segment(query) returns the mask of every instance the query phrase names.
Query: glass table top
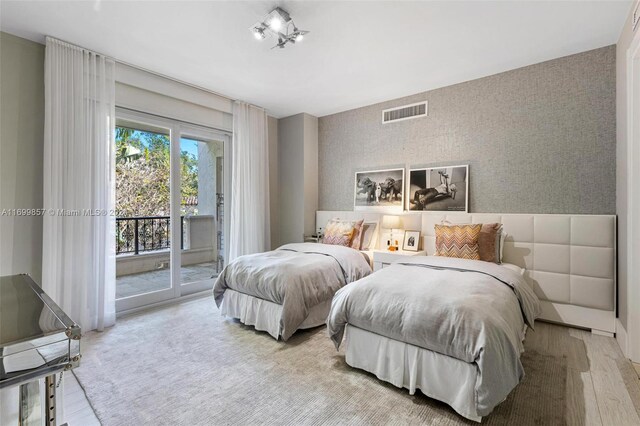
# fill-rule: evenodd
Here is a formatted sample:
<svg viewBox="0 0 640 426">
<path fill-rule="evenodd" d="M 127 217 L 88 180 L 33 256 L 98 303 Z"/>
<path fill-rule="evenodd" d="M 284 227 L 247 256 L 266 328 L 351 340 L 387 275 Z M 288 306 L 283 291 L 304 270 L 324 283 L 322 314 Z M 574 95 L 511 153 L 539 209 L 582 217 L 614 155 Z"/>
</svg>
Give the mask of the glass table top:
<svg viewBox="0 0 640 426">
<path fill-rule="evenodd" d="M 0 276 L 0 347 L 8 346 L 13 344 L 46 336 L 46 335 L 66 330 L 67 326 L 56 316 L 54 311 L 46 304 L 44 299 L 40 297 L 39 292 L 30 285 L 32 281 L 27 275 Z"/>
<path fill-rule="evenodd" d="M 53 371 L 72 368 L 78 364 L 80 356 L 80 327 L 66 315 L 28 275 L 0 276 L 0 388 L 30 379 L 42 374 L 49 374 Z"/>
</svg>

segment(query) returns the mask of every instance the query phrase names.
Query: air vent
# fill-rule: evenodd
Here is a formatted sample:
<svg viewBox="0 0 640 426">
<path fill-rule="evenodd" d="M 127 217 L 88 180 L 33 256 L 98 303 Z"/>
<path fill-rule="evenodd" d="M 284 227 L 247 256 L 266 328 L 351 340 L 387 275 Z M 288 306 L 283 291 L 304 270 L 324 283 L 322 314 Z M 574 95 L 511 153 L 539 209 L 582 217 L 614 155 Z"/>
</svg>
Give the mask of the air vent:
<svg viewBox="0 0 640 426">
<path fill-rule="evenodd" d="M 398 121 L 413 119 L 427 116 L 427 101 L 422 102 L 403 106 L 384 110 L 382 112 L 382 123 L 385 124 Z"/>
</svg>

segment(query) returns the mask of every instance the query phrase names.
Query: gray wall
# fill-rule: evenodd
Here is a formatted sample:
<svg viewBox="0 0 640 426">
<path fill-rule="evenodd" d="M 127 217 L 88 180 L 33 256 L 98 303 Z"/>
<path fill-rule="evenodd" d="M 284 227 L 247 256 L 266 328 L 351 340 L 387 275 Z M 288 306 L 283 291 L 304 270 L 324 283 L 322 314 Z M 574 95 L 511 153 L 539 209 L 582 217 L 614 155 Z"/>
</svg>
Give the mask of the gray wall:
<svg viewBox="0 0 640 426">
<path fill-rule="evenodd" d="M 314 234 L 316 229 L 315 216 L 318 209 L 318 192 L 319 188 L 318 175 L 318 118 L 307 114 L 303 114 L 304 118 L 304 216 L 304 225 L 303 227 L 304 235 L 309 235 Z"/>
<path fill-rule="evenodd" d="M 303 229 L 304 205 L 303 201 L 304 187 L 304 169 L 302 136 L 304 129 L 304 122 L 302 114 L 278 120 L 278 162 L 279 166 L 278 173 L 279 213 L 280 221 L 278 245 L 287 242 L 300 242 Z"/>
<path fill-rule="evenodd" d="M 270 206 L 270 228 L 271 244 L 272 248 L 277 248 L 279 239 L 279 215 L 278 210 L 279 206 L 278 175 L 278 121 L 275 117 L 268 116 L 268 135 L 269 157 L 269 184 Z"/>
<path fill-rule="evenodd" d="M 318 208 L 318 119 L 306 113 L 302 113 L 278 120 L 278 162 L 279 238 L 276 245 L 294 242 L 302 242 L 304 235 L 313 233 L 315 229 L 315 212 Z"/>
<path fill-rule="evenodd" d="M 0 33 L 0 210 L 22 208 L 28 209 L 43 208 L 43 171 L 44 97 L 44 46 L 6 33 Z M 0 275 L 23 273 L 30 273 L 36 282 L 41 283 L 42 243 L 42 218 L 38 216 L 16 217 L 0 216 Z"/>
<path fill-rule="evenodd" d="M 616 95 L 615 91 L 616 47 L 610 46 L 411 96 L 319 118 L 319 209 L 324 210 L 351 210 L 353 206 L 353 180 L 355 171 L 389 167 L 470 164 L 470 212 L 612 214 L 616 212 Z M 380 117 L 383 109 L 425 100 L 429 102 L 428 117 L 383 125 Z"/>
</svg>

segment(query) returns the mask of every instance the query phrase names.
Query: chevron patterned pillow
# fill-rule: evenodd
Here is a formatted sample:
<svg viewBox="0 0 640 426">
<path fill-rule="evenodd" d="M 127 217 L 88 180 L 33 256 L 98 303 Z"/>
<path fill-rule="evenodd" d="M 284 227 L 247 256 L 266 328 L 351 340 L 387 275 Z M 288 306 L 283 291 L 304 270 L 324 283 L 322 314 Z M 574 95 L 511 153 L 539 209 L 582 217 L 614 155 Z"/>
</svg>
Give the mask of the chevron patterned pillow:
<svg viewBox="0 0 640 426">
<path fill-rule="evenodd" d="M 441 225 L 435 225 L 436 243 L 436 256 L 440 256 L 460 258 L 474 260 L 480 260 L 478 240 L 482 229 L 482 224 L 468 224 L 464 225 L 455 225 L 451 226 Z"/>
<path fill-rule="evenodd" d="M 354 222 L 348 221 L 342 221 L 338 219 L 331 219 L 326 226 L 323 240 L 323 244 L 338 245 L 349 247 L 356 231 L 356 228 Z M 362 223 L 360 220 L 360 226 Z"/>
</svg>

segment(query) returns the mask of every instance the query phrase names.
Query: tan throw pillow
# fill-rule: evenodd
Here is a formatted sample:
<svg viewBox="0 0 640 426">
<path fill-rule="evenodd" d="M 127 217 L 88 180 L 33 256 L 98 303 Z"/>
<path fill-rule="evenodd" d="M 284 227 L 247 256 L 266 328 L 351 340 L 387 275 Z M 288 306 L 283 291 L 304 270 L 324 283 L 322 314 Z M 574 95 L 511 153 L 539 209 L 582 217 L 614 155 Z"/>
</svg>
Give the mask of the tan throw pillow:
<svg viewBox="0 0 640 426">
<path fill-rule="evenodd" d="M 454 226 L 436 225 L 435 224 L 436 244 L 436 256 L 440 256 L 460 258 L 472 260 L 480 260 L 478 241 L 482 228 L 482 224 L 452 225 Z"/>
<path fill-rule="evenodd" d="M 355 229 L 353 222 L 347 221 L 342 221 L 335 219 L 331 219 L 328 223 L 325 230 L 323 241 L 324 244 L 345 246 L 349 248 L 354 235 Z"/>
<path fill-rule="evenodd" d="M 350 247 L 356 249 L 356 250 L 360 250 L 364 228 L 363 225 L 364 219 L 354 222 L 352 222 L 354 226 L 354 235 L 351 242 Z"/>
<path fill-rule="evenodd" d="M 502 224 L 498 223 L 490 223 L 486 224 L 482 224 L 482 226 L 478 241 L 479 252 L 480 260 L 495 263 L 500 263 L 499 258 L 499 240 Z"/>
</svg>

